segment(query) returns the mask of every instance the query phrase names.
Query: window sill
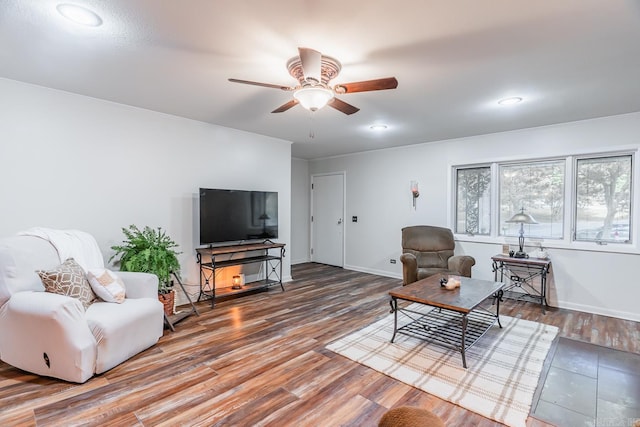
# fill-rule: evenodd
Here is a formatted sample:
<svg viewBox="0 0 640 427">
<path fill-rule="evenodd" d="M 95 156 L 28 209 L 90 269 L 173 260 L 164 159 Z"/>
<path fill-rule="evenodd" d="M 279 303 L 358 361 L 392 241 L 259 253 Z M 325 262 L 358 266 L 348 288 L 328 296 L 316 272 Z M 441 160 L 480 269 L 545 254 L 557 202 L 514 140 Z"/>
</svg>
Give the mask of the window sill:
<svg viewBox="0 0 640 427">
<path fill-rule="evenodd" d="M 563 240 L 548 240 L 529 238 L 525 237 L 525 250 L 529 252 L 537 249 L 541 246 L 546 249 L 556 249 L 572 251 L 581 251 L 640 255 L 640 249 L 634 244 L 610 243 L 600 245 L 594 242 L 571 242 Z M 480 236 L 478 235 L 473 236 L 462 234 L 455 234 L 454 239 L 459 242 L 465 242 L 483 244 L 491 244 L 500 245 L 507 244 L 518 247 L 518 239 L 511 237 Z"/>
</svg>

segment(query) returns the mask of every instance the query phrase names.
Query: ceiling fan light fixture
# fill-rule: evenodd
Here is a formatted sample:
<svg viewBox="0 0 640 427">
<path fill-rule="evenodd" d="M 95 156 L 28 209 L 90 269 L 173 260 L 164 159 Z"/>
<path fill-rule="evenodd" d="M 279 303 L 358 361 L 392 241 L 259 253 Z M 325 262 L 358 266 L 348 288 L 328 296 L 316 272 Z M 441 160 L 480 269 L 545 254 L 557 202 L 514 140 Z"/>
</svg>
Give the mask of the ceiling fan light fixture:
<svg viewBox="0 0 640 427">
<path fill-rule="evenodd" d="M 324 107 L 334 96 L 333 91 L 327 88 L 315 86 L 316 87 L 304 87 L 294 92 L 293 96 L 304 108 L 313 112 L 314 112 Z"/>
</svg>

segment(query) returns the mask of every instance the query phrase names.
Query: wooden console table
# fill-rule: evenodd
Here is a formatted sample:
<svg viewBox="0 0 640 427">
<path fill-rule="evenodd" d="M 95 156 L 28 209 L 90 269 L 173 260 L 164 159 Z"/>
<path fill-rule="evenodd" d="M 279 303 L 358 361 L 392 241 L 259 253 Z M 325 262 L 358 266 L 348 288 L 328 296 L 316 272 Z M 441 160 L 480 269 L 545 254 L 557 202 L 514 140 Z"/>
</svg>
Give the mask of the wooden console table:
<svg viewBox="0 0 640 427">
<path fill-rule="evenodd" d="M 507 285 L 504 290 L 504 297 L 512 299 L 539 302 L 542 308 L 542 312 L 545 313 L 548 306 L 547 299 L 547 274 L 551 265 L 550 259 L 532 258 L 519 258 L 511 257 L 507 255 L 500 254 L 492 257 L 494 276 L 494 280 L 504 281 L 507 279 Z M 533 280 L 540 277 L 540 285 L 537 289 Z M 521 290 L 517 292 L 511 291 L 516 288 Z"/>
<path fill-rule="evenodd" d="M 197 248 L 197 261 L 200 267 L 200 292 L 198 300 L 210 298 L 213 308 L 216 301 L 259 291 L 265 291 L 274 285 L 280 285 L 281 289 L 285 291 L 282 281 L 282 260 L 285 255 L 285 243 L 272 243 L 270 240 L 260 243 L 243 244 L 201 248 Z M 244 284 L 241 289 L 234 289 L 230 286 L 228 287 L 216 288 L 216 272 L 226 267 L 257 263 L 264 263 L 264 277 L 259 280 Z"/>
</svg>

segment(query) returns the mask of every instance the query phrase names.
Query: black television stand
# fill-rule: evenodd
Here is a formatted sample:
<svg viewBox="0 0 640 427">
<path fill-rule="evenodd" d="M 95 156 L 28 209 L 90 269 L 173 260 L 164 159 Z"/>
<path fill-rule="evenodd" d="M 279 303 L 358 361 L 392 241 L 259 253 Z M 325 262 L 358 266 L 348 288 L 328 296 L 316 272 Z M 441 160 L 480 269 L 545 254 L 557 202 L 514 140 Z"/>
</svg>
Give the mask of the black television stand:
<svg viewBox="0 0 640 427">
<path fill-rule="evenodd" d="M 267 291 L 271 286 L 280 285 L 281 289 L 285 291 L 282 281 L 282 260 L 285 255 L 285 243 L 275 243 L 270 240 L 266 240 L 260 243 L 250 243 L 201 248 L 197 248 L 197 261 L 200 267 L 200 293 L 197 300 L 210 299 L 213 308 L 216 301 L 220 301 L 262 291 Z M 243 285 L 241 289 L 234 289 L 230 286 L 216 288 L 216 273 L 225 267 L 264 263 L 263 278 Z"/>
</svg>

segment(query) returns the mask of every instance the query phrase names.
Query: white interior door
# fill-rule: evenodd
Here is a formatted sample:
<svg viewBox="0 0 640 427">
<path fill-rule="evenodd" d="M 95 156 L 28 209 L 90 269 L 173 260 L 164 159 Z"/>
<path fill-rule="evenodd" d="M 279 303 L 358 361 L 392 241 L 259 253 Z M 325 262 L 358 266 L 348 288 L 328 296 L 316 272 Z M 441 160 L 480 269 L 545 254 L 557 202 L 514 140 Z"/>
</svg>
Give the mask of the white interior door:
<svg viewBox="0 0 640 427">
<path fill-rule="evenodd" d="M 344 175 L 340 174 L 312 176 L 312 236 L 311 261 L 320 263 L 342 267 L 343 263 L 344 231 Z"/>
</svg>

